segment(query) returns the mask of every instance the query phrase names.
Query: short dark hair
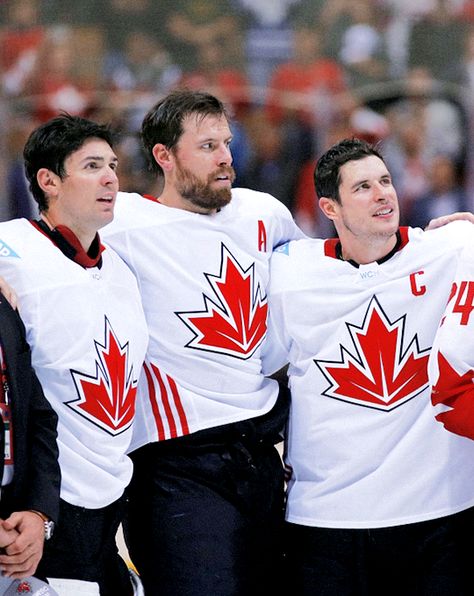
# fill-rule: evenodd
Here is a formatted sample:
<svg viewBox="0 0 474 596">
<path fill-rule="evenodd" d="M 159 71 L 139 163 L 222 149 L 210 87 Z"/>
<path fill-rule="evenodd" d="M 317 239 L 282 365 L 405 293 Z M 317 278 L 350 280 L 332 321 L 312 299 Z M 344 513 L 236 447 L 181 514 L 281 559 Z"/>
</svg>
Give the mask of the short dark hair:
<svg viewBox="0 0 474 596">
<path fill-rule="evenodd" d="M 42 124 L 31 133 L 25 145 L 23 153 L 25 170 L 32 194 L 38 205 L 40 212 L 47 211 L 48 207 L 48 198 L 39 185 L 37 179 L 37 173 L 42 167 L 52 171 L 62 179 L 65 175 L 65 161 L 69 156 L 80 148 L 89 138 L 96 138 L 104 140 L 112 147 L 114 142 L 114 132 L 106 125 L 99 124 L 81 117 L 64 113 Z"/>
<path fill-rule="evenodd" d="M 151 169 L 157 173 L 162 174 L 162 169 L 153 157 L 153 148 L 158 143 L 162 144 L 169 149 L 174 149 L 183 133 L 183 120 L 190 115 L 195 115 L 201 118 L 209 116 L 223 116 L 228 119 L 228 114 L 224 105 L 217 97 L 205 92 L 180 89 L 172 92 L 156 103 L 147 114 L 143 120 L 141 133 L 143 145 L 148 158 Z"/>
<path fill-rule="evenodd" d="M 350 161 L 359 160 L 373 155 L 384 161 L 383 157 L 376 146 L 357 138 L 352 138 L 343 140 L 334 145 L 321 156 L 317 162 L 314 173 L 314 184 L 316 192 L 318 198 L 325 197 L 331 198 L 340 203 L 339 187 L 341 182 L 340 169 L 344 164 Z"/>
</svg>

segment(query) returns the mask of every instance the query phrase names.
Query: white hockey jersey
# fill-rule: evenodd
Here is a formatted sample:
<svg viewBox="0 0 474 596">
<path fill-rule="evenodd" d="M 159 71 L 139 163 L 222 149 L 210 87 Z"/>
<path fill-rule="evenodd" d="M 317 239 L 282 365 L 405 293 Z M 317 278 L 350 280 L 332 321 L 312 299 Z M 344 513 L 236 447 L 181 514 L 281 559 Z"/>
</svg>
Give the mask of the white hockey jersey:
<svg viewBox="0 0 474 596">
<path fill-rule="evenodd" d="M 405 228 L 401 230 L 402 247 L 386 260 L 357 267 L 336 258 L 336 241 L 304 240 L 290 243 L 273 254 L 269 295 L 270 323 L 263 356 L 264 372 L 271 373 L 288 360 L 292 401 L 286 457 L 291 473 L 288 491 L 287 519 L 291 522 L 309 526 L 345 528 L 368 528 L 392 526 L 442 517 L 474 505 L 474 442 L 448 432 L 436 420 L 430 398 L 427 364 L 434 337 L 450 291 L 457 258 L 464 245 L 473 239 L 474 226 L 467 222 L 456 222 L 432 232 Z"/>
<path fill-rule="evenodd" d="M 261 376 L 260 349 L 267 330 L 267 302 L 266 291 L 269 275 L 269 260 L 274 247 L 291 239 L 303 236 L 285 206 L 269 195 L 244 189 L 233 189 L 231 202 L 215 215 L 205 215 L 165 206 L 154 200 L 135 194 L 119 193 L 113 222 L 102 230 L 103 237 L 123 258 L 137 277 L 150 334 L 150 341 L 147 360 L 139 387 L 139 403 L 133 449 L 149 442 L 172 438 L 200 430 L 255 417 L 268 412 L 276 401 L 278 390 L 276 382 Z"/>
<path fill-rule="evenodd" d="M 131 440 L 138 380 L 147 347 L 148 333 L 135 278 L 120 258 L 108 247 L 102 254 L 102 267 L 83 268 L 68 258 L 41 232 L 27 220 L 18 219 L 0 224 L 0 273 L 16 291 L 19 297 L 19 308 L 32 350 L 32 362 L 46 396 L 58 414 L 58 435 L 59 459 L 62 476 L 61 497 L 70 504 L 90 508 L 104 507 L 119 498 L 131 478 L 132 463 L 126 454 Z"/>
<path fill-rule="evenodd" d="M 451 291 L 450 298 L 436 336 L 429 362 L 429 377 L 432 388 L 432 401 L 438 413 L 436 418 L 449 431 L 474 440 L 474 241 L 464 248 L 458 260 L 455 278 Z"/>
</svg>

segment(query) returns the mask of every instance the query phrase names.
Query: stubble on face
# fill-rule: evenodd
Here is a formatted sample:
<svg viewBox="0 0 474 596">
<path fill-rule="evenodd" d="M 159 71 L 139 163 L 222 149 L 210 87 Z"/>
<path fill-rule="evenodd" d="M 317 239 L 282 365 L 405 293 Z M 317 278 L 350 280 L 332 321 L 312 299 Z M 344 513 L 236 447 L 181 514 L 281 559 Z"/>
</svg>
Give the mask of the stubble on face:
<svg viewBox="0 0 474 596">
<path fill-rule="evenodd" d="M 219 210 L 231 201 L 231 187 L 220 188 L 216 189 L 211 186 L 219 176 L 227 176 L 232 184 L 235 179 L 235 170 L 230 166 L 223 166 L 208 175 L 206 180 L 201 179 L 183 166 L 178 161 L 176 169 L 176 189 L 181 196 L 200 209 L 211 210 Z"/>
</svg>

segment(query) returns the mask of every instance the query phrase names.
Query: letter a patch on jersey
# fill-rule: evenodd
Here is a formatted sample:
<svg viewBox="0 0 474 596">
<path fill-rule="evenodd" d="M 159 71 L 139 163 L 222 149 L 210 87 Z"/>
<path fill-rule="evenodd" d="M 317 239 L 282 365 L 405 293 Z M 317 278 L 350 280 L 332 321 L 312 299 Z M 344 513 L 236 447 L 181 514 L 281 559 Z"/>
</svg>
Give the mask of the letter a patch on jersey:
<svg viewBox="0 0 474 596">
<path fill-rule="evenodd" d="M 213 293 L 212 297 L 203 294 L 204 310 L 175 313 L 195 335 L 187 344 L 186 347 L 228 355 L 241 359 L 248 359 L 263 341 L 267 328 L 267 297 L 262 292 L 260 284 L 256 279 L 254 263 L 246 271 L 222 243 L 220 274 L 216 275 L 204 273 Z"/>
<path fill-rule="evenodd" d="M 313 360 L 330 384 L 323 395 L 358 405 L 386 411 L 390 411 L 413 398 L 428 387 L 428 377 L 427 366 L 430 349 L 420 351 L 417 336 L 412 337 L 405 348 L 404 335 L 406 314 L 392 323 L 374 296 L 369 305 L 361 327 L 346 323 L 355 352 L 351 353 L 346 347 L 340 345 L 340 360 L 336 361 Z"/>
<path fill-rule="evenodd" d="M 120 344 L 107 318 L 105 318 L 105 340 L 103 345 L 97 341 L 94 341 L 98 357 L 95 362 L 95 374 L 87 374 L 72 369 L 71 372 L 78 395 L 78 399 L 65 403 L 71 408 L 85 418 L 108 433 L 115 436 L 127 430 L 132 423 L 135 412 L 135 403 L 137 388 L 137 380 L 132 379 L 133 367 L 128 367 L 128 341 L 124 346 Z"/>
</svg>

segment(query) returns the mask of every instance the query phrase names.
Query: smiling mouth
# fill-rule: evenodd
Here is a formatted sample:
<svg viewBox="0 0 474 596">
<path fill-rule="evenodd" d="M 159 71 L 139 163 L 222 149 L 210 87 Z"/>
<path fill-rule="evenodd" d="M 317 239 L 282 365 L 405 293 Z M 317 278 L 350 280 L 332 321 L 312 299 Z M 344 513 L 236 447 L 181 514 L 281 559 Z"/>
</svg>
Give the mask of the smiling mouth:
<svg viewBox="0 0 474 596">
<path fill-rule="evenodd" d="M 391 208 L 385 208 L 385 209 L 377 211 L 374 215 L 374 217 L 385 216 L 389 215 L 393 213 L 393 209 Z"/>
<path fill-rule="evenodd" d="M 99 197 L 97 200 L 101 202 L 110 203 L 112 203 L 114 199 L 115 198 L 106 196 L 104 197 Z"/>
</svg>

